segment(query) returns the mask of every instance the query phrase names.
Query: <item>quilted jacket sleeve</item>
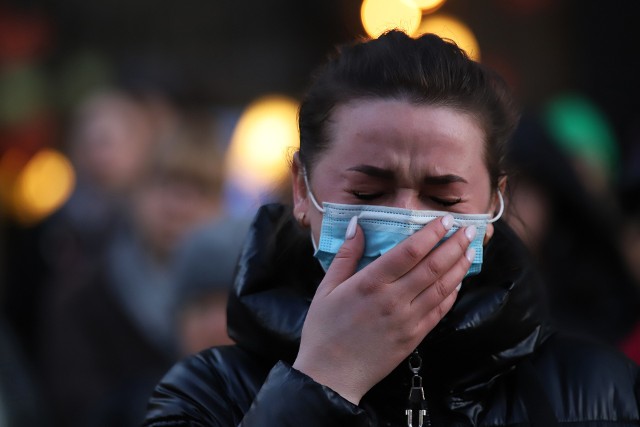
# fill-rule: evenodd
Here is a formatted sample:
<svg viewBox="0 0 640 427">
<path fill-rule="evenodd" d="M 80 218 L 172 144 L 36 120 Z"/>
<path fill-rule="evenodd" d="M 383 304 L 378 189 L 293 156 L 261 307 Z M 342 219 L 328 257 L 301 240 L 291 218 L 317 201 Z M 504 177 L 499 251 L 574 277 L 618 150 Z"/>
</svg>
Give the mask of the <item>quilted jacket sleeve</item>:
<svg viewBox="0 0 640 427">
<path fill-rule="evenodd" d="M 143 425 L 147 427 L 180 427 L 184 426 L 209 427 L 227 427 L 298 426 L 302 425 L 311 427 L 332 426 L 367 426 L 366 417 L 362 409 L 348 402 L 336 393 L 282 362 L 277 363 L 264 380 L 264 375 L 256 374 L 256 367 L 239 365 L 237 360 L 231 362 L 224 359 L 209 358 L 199 355 L 179 363 L 170 370 L 157 387 L 150 398 L 146 420 Z"/>
<path fill-rule="evenodd" d="M 269 426 L 277 425 L 282 426 L 353 426 L 366 425 L 364 414 L 361 409 L 348 402 L 332 390 L 315 382 L 305 375 L 283 363 L 279 363 L 274 367 L 266 381 L 240 425 L 244 427 Z"/>
</svg>

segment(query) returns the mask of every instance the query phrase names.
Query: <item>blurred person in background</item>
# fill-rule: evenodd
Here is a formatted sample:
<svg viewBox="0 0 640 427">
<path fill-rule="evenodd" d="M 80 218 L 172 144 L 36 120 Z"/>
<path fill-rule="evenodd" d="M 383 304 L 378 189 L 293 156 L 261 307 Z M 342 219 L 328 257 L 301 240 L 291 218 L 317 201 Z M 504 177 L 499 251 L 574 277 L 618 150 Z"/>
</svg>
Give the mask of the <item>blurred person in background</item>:
<svg viewBox="0 0 640 427">
<path fill-rule="evenodd" d="M 615 345 L 621 345 L 640 318 L 640 286 L 626 262 L 622 245 L 623 230 L 619 216 L 613 214 L 615 207 L 602 202 L 613 198 L 613 194 L 604 195 L 604 184 L 599 185 L 597 190 L 588 188 L 586 184 L 593 181 L 584 178 L 585 168 L 579 173 L 574 169 L 571 155 L 561 150 L 539 117 L 532 114 L 524 116 L 513 138 L 508 155 L 513 168 L 517 172 L 511 181 L 510 206 L 505 217 L 512 228 L 516 231 L 532 252 L 543 277 L 550 304 L 551 314 L 559 327 L 581 334 L 588 335 Z"/>
<path fill-rule="evenodd" d="M 42 252 L 53 275 L 67 275 L 58 285 L 71 286 L 87 283 L 85 275 L 90 273 L 101 256 L 112 233 L 130 221 L 132 190 L 142 177 L 144 166 L 155 142 L 173 126 L 170 113 L 158 117 L 155 99 L 151 100 L 124 90 L 104 88 L 90 95 L 79 105 L 70 122 L 68 148 L 77 176 L 75 189 L 66 204 L 46 222 L 42 239 Z"/>
<path fill-rule="evenodd" d="M 233 282 L 233 275 L 242 244 L 249 225 L 249 218 L 225 216 L 195 230 L 186 237 L 175 254 L 173 265 L 173 274 L 175 282 L 175 324 L 180 356 L 192 354 L 213 346 L 231 344 L 232 340 L 228 336 L 226 326 L 226 308 L 228 296 Z"/>
<path fill-rule="evenodd" d="M 111 234 L 130 221 L 130 201 L 132 185 L 138 181 L 153 141 L 164 128 L 156 124 L 161 118 L 169 127 L 172 121 L 159 117 L 156 99 L 132 91 L 101 86 L 87 94 L 73 110 L 61 138 L 75 172 L 75 183 L 70 196 L 58 210 L 38 224 L 22 231 L 12 249 L 13 266 L 5 304 L 14 319 L 14 325 L 31 361 L 36 360 L 41 308 L 50 299 L 63 298 L 68 290 L 89 282 L 90 277 L 103 255 Z M 52 287 L 50 278 L 55 278 L 57 284 Z"/>
<path fill-rule="evenodd" d="M 112 232 L 97 266 L 68 292 L 48 301 L 41 328 L 42 340 L 40 359 L 46 389 L 59 426 L 137 425 L 140 421 L 145 400 L 153 385 L 176 357 L 178 352 L 172 321 L 174 290 L 170 269 L 173 252 L 183 237 L 193 229 L 218 217 L 221 211 L 222 157 L 217 141 L 213 136 L 211 119 L 188 118 L 171 131 L 154 141 L 136 180 L 129 184 L 131 220 Z M 50 285 L 52 289 L 69 286 L 56 281 Z M 65 281 L 66 274 L 57 279 Z"/>
</svg>

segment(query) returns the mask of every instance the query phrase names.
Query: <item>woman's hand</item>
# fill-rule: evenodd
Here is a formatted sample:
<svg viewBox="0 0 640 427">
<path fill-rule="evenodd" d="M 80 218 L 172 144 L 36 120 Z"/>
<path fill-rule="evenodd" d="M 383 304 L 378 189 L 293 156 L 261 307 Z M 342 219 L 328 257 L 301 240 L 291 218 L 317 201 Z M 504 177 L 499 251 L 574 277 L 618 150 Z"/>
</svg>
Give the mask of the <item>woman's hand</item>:
<svg viewBox="0 0 640 427">
<path fill-rule="evenodd" d="M 358 404 L 363 395 L 388 374 L 410 354 L 451 308 L 457 296 L 456 288 L 467 272 L 474 254 L 468 247 L 475 234 L 475 226 L 460 230 L 435 249 L 453 223 L 453 218 L 449 215 L 433 221 L 360 271 L 354 274 L 364 249 L 364 234 L 353 218 L 347 231 L 347 237 L 318 288 L 311 305 L 303 327 L 300 349 L 293 367 L 308 375 L 316 381 L 329 387 L 354 404 Z"/>
</svg>

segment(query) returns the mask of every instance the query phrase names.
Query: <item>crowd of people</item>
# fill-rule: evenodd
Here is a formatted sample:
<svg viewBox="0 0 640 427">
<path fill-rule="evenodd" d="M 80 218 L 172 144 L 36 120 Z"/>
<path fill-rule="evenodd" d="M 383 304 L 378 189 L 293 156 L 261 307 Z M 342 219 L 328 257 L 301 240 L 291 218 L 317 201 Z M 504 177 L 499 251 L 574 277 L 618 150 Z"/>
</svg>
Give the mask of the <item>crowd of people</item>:
<svg viewBox="0 0 640 427">
<path fill-rule="evenodd" d="M 224 203 L 224 142 L 220 139 L 212 113 L 171 104 L 159 98 L 142 97 L 131 91 L 104 88 L 92 94 L 78 106 L 67 132 L 67 149 L 77 175 L 77 185 L 65 205 L 39 225 L 34 254 L 41 266 L 40 281 L 5 284 L 29 287 L 28 295 L 3 301 L 7 307 L 22 307 L 21 324 L 2 325 L 3 336 L 21 353 L 6 356 L 12 375 L 2 376 L 2 385 L 16 376 L 23 377 L 21 401 L 27 403 L 32 395 L 37 412 L 26 406 L 17 416 L 30 415 L 26 423 L 8 425 L 95 426 L 110 425 L 139 426 L 151 389 L 169 367 L 180 358 L 212 345 L 230 342 L 226 332 L 225 306 L 237 254 L 250 217 L 231 217 Z M 8 414 L 15 408 L 15 389 L 0 392 L 2 403 L 10 396 Z"/>
<path fill-rule="evenodd" d="M 501 425 L 519 423 L 528 416 L 517 405 L 499 413 L 497 402 L 513 391 L 525 401 L 527 391 L 507 371 L 530 374 L 520 362 L 530 356 L 549 398 L 568 399 L 589 365 L 565 376 L 564 396 L 550 393 L 549 364 L 572 353 L 550 328 L 598 341 L 640 363 L 640 295 L 638 211 L 637 184 L 621 194 L 619 206 L 604 206 L 535 113 L 525 112 L 519 122 L 499 87 L 473 87 L 486 92 L 481 101 L 465 98 L 447 86 L 427 100 L 408 75 L 413 71 L 383 68 L 383 63 L 411 67 L 393 52 L 437 58 L 442 68 L 421 70 L 440 83 L 442 70 L 477 73 L 458 50 L 434 37 L 425 36 L 418 47 L 401 34 L 391 33 L 372 43 L 352 46 L 315 80 L 301 111 L 301 150 L 292 162 L 292 198 L 263 208 L 255 218 L 231 216 L 225 206 L 223 165 L 225 142 L 219 140 L 211 114 L 182 108 L 162 98 L 141 97 L 122 89 L 99 90 L 79 105 L 66 133 L 66 148 L 77 173 L 77 185 L 67 203 L 39 226 L 34 245 L 41 271 L 37 283 L 13 280 L 1 285 L 21 292 L 5 292 L 0 319 L 0 426 L 139 426 L 147 415 L 147 425 L 277 425 L 292 423 L 312 425 L 407 425 L 402 407 L 415 378 L 423 379 L 428 401 L 412 408 L 416 415 L 429 405 L 429 416 L 458 425 L 481 425 L 480 418 Z M 487 140 L 510 141 L 503 154 L 495 152 L 495 164 L 461 150 L 456 160 L 469 160 L 488 184 L 451 199 L 452 175 L 475 183 L 440 151 L 444 166 L 434 165 L 428 172 L 442 174 L 428 186 L 429 201 L 393 198 L 386 193 L 403 194 L 425 170 L 403 170 L 401 157 L 392 158 L 377 134 L 368 135 L 376 148 L 367 155 L 351 126 L 365 132 L 377 124 L 385 132 L 389 121 L 417 117 L 439 129 L 449 120 L 475 137 L 479 126 L 470 116 L 491 120 L 484 103 L 492 95 L 501 109 L 503 134 L 488 135 L 490 126 L 480 125 Z M 467 224 L 465 214 L 504 215 L 495 222 L 474 218 L 474 236 L 457 233 L 432 251 L 430 246 L 409 266 L 393 258 L 394 250 L 360 269 L 350 257 L 362 249 L 333 253 L 323 266 L 311 256 L 333 239 L 350 246 L 370 237 L 366 221 L 342 224 L 337 236 L 325 236 L 324 221 L 332 211 L 349 210 L 351 205 L 374 205 L 367 215 L 380 215 L 376 206 L 455 213 L 452 224 Z M 447 271 L 442 277 L 428 277 L 415 293 L 434 297 L 439 304 L 422 303 L 430 324 L 412 319 L 421 332 L 385 342 L 383 321 L 397 303 L 370 300 L 382 291 L 362 291 L 331 302 L 332 291 L 349 286 L 363 290 L 369 277 L 399 281 L 425 262 L 424 271 Z M 629 426 L 639 422 L 637 405 L 623 414 L 615 412 L 619 407 L 594 393 L 598 378 L 588 377 L 589 404 L 614 405 L 596 417 Z M 595 360 L 626 374 L 637 373 L 622 357 L 577 341 L 576 348 L 597 354 Z M 466 248 L 475 239 L 487 248 L 481 274 L 465 275 L 473 260 Z M 588 409 L 571 419 L 571 408 L 551 403 L 554 413 L 565 421 L 585 421 Z M 640 390 L 615 377 L 601 386 L 632 393 L 638 402 Z M 441 239 L 448 231 L 444 215 L 435 215 L 442 220 L 423 228 Z M 540 295 L 548 304 L 549 318 L 537 306 Z M 404 138 L 393 153 L 399 157 L 408 146 Z M 387 141 L 406 137 L 395 127 Z M 410 372 L 406 360 L 425 360 Z M 456 207 L 468 193 L 477 199 Z M 355 173 L 347 185 L 334 180 Z M 238 376 L 220 384 L 218 374 Z M 349 197 L 335 189 L 353 186 Z M 454 375 L 437 371 L 443 362 Z M 539 278 L 529 278 L 529 267 L 539 272 Z M 445 129 L 428 138 L 456 133 Z M 413 136 L 423 137 L 425 129 L 413 129 Z M 325 128 L 328 114 L 333 114 L 330 131 Z M 505 308 L 491 302 L 512 300 Z M 425 153 L 414 147 L 411 155 L 419 157 Z M 365 308 L 355 296 L 373 303 Z M 400 169 L 389 179 L 391 164 Z M 395 72 L 408 80 L 391 80 Z"/>
</svg>

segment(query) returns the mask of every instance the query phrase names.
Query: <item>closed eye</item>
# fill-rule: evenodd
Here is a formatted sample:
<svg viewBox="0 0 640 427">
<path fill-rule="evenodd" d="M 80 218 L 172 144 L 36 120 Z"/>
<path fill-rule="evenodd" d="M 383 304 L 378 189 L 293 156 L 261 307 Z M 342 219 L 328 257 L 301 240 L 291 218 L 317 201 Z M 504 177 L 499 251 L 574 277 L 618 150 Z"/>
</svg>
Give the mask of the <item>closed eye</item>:
<svg viewBox="0 0 640 427">
<path fill-rule="evenodd" d="M 445 207 L 448 207 L 453 206 L 461 202 L 463 200 L 460 198 L 450 199 L 446 199 L 434 197 L 431 197 L 431 200 Z"/>
<path fill-rule="evenodd" d="M 380 192 L 374 193 L 367 193 L 355 191 L 351 192 L 357 199 L 367 201 L 375 200 L 375 199 L 380 197 L 384 194 Z"/>
</svg>

